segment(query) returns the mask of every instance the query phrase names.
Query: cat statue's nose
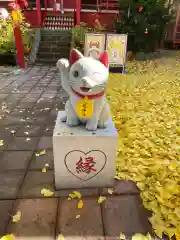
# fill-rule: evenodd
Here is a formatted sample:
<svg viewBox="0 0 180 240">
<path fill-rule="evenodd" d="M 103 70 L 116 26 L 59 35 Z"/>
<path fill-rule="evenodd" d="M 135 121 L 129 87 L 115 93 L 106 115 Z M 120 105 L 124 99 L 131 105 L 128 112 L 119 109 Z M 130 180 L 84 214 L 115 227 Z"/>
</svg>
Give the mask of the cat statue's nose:
<svg viewBox="0 0 180 240">
<path fill-rule="evenodd" d="M 81 80 L 82 83 L 84 87 L 88 87 L 91 88 L 95 86 L 96 84 L 88 77 L 83 77 Z"/>
</svg>

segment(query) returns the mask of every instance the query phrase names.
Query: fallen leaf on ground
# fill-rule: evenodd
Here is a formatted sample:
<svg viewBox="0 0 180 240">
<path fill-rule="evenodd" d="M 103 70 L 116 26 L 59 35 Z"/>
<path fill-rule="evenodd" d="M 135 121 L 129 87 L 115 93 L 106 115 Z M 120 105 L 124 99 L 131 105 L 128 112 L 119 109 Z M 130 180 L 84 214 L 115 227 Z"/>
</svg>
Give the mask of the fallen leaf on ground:
<svg viewBox="0 0 180 240">
<path fill-rule="evenodd" d="M 132 236 L 131 240 L 149 240 L 149 236 L 148 235 L 146 236 L 142 234 L 138 233 L 136 233 L 136 234 Z"/>
<path fill-rule="evenodd" d="M 46 150 L 42 150 L 41 152 L 34 154 L 37 156 L 41 156 L 47 154 Z"/>
<path fill-rule="evenodd" d="M 4 145 L 4 141 L 2 140 L 0 140 L 0 146 L 3 146 Z"/>
<path fill-rule="evenodd" d="M 18 211 L 12 218 L 12 222 L 16 223 L 20 221 L 21 217 L 21 211 Z"/>
<path fill-rule="evenodd" d="M 42 189 L 41 192 L 41 194 L 45 196 L 45 197 L 49 197 L 53 195 L 55 193 L 50 190 L 46 189 Z"/>
<path fill-rule="evenodd" d="M 79 219 L 80 217 L 80 215 L 76 215 L 76 219 Z"/>
<path fill-rule="evenodd" d="M 79 209 L 83 208 L 83 204 L 84 205 L 82 200 L 79 200 L 78 205 L 78 209 Z"/>
<path fill-rule="evenodd" d="M 15 130 L 11 130 L 12 135 L 13 134 L 17 132 Z"/>
<path fill-rule="evenodd" d="M 100 204 L 106 200 L 106 197 L 104 196 L 100 196 L 98 199 L 98 203 Z"/>
<path fill-rule="evenodd" d="M 65 240 L 64 236 L 61 234 L 59 234 L 57 240 Z"/>
<path fill-rule="evenodd" d="M 68 196 L 68 200 L 70 200 L 76 198 L 80 199 L 81 197 L 81 193 L 77 191 L 73 191 L 75 192 L 69 194 Z"/>
<path fill-rule="evenodd" d="M 76 196 L 72 193 L 71 192 L 68 196 L 68 200 L 70 200 L 76 198 Z"/>
<path fill-rule="evenodd" d="M 45 172 L 43 173 L 47 172 L 47 170 L 44 166 L 44 168 L 42 168 L 42 172 Z"/>
<path fill-rule="evenodd" d="M 80 199 L 81 197 L 81 193 L 77 191 L 74 191 L 73 193 L 76 197 Z"/>
<path fill-rule="evenodd" d="M 121 240 L 125 240 L 126 239 L 125 234 L 121 232 L 120 235 L 119 239 Z"/>
<path fill-rule="evenodd" d="M 1 240 L 14 240 L 15 239 L 15 235 L 13 234 L 7 234 L 9 235 L 5 235 L 1 238 L 0 239 Z"/>
<path fill-rule="evenodd" d="M 113 189 L 108 189 L 108 193 L 112 195 L 114 191 Z"/>
</svg>

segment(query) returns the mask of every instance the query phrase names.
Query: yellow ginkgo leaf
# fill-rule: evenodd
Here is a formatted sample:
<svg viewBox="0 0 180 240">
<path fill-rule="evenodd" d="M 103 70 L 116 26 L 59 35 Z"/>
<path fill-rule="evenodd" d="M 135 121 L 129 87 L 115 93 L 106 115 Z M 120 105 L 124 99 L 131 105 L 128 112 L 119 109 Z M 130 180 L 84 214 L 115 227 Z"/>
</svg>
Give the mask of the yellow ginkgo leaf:
<svg viewBox="0 0 180 240">
<path fill-rule="evenodd" d="M 120 236 L 119 239 L 121 240 L 125 240 L 126 238 L 124 233 L 120 232 Z"/>
<path fill-rule="evenodd" d="M 84 205 L 82 200 L 79 200 L 78 204 L 77 208 L 78 206 L 78 210 L 79 209 L 83 208 L 83 204 Z"/>
<path fill-rule="evenodd" d="M 53 194 L 55 193 L 50 190 L 46 189 L 42 189 L 41 192 L 41 194 L 45 196 L 45 197 L 49 197 L 53 195 L 55 195 Z"/>
<path fill-rule="evenodd" d="M 18 211 L 12 218 L 12 222 L 16 223 L 20 221 L 21 217 L 21 211 Z"/>
<path fill-rule="evenodd" d="M 0 239 L 1 240 L 14 240 L 15 239 L 15 235 L 13 234 L 7 234 L 9 235 L 5 235 L 1 238 Z"/>
<path fill-rule="evenodd" d="M 152 240 L 152 238 L 150 234 L 148 232 L 147 236 L 146 234 L 147 240 Z"/>
<path fill-rule="evenodd" d="M 37 153 L 36 152 L 36 156 L 41 156 L 47 154 L 46 150 L 42 150 L 41 152 Z"/>
<path fill-rule="evenodd" d="M 81 197 L 81 193 L 77 191 L 74 191 L 73 193 L 76 197 L 80 199 Z"/>
<path fill-rule="evenodd" d="M 4 141 L 2 140 L 0 140 L 0 146 L 3 146 L 4 145 Z"/>
<path fill-rule="evenodd" d="M 62 235 L 64 234 L 59 234 L 57 238 L 57 240 L 65 240 L 64 236 Z"/>
<path fill-rule="evenodd" d="M 74 193 L 70 193 L 68 196 L 68 200 L 70 200 L 76 198 L 76 195 Z"/>
<path fill-rule="evenodd" d="M 99 197 L 97 202 L 100 204 L 106 200 L 106 197 L 105 196 L 101 196 Z"/>
<path fill-rule="evenodd" d="M 131 240 L 148 240 L 147 237 L 142 234 L 138 233 L 136 233 L 136 234 L 132 236 Z"/>
<path fill-rule="evenodd" d="M 47 169 L 44 167 L 42 170 L 42 172 L 47 172 Z"/>
</svg>

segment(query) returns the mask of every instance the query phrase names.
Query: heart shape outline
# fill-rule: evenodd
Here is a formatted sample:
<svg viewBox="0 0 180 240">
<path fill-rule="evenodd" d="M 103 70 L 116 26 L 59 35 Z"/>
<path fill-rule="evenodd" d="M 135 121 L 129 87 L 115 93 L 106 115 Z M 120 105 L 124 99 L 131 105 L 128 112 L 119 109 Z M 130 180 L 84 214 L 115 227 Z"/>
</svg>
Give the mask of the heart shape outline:
<svg viewBox="0 0 180 240">
<path fill-rule="evenodd" d="M 64 162 L 64 163 L 68 171 L 76 177 L 81 180 L 86 181 L 87 181 L 93 178 L 99 174 L 104 168 L 107 162 L 107 157 L 105 153 L 100 150 L 91 150 L 87 152 L 86 153 L 80 150 L 73 150 L 69 152 L 65 155 Z M 99 152 L 103 154 L 104 156 L 104 158 L 105 160 L 103 165 L 98 172 L 91 177 L 87 179 L 84 179 L 79 177 L 70 170 L 67 165 L 67 156 L 73 152 L 79 152 L 85 155 L 85 156 L 92 152 Z"/>
</svg>

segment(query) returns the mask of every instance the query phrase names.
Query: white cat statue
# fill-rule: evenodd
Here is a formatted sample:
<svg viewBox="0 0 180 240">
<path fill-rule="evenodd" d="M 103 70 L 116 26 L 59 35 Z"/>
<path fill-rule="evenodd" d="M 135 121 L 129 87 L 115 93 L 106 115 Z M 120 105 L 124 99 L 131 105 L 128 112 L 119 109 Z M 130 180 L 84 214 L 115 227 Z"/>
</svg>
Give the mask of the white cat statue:
<svg viewBox="0 0 180 240">
<path fill-rule="evenodd" d="M 108 105 L 105 94 L 105 89 L 107 85 L 109 73 L 108 62 L 108 56 L 107 51 L 103 53 L 98 60 L 88 57 L 84 57 L 77 49 L 73 49 L 70 56 L 70 60 L 64 59 L 59 59 L 57 62 L 57 67 L 60 71 L 61 81 L 63 89 L 68 93 L 69 99 L 66 103 L 65 108 L 66 116 L 61 120 L 65 122 L 69 126 L 76 126 L 80 124 L 85 124 L 86 130 L 94 131 L 98 128 L 106 128 L 110 113 L 109 105 Z"/>
</svg>

